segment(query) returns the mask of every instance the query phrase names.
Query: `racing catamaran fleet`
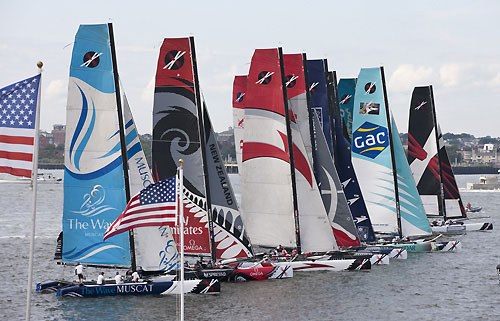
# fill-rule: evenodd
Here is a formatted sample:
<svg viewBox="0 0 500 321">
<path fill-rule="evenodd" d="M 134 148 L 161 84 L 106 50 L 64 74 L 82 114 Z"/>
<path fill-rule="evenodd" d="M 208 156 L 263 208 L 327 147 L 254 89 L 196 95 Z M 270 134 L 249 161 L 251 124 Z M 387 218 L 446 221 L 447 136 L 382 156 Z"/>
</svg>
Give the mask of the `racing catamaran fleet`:
<svg viewBox="0 0 500 321">
<path fill-rule="evenodd" d="M 406 157 L 389 105 L 383 68 L 362 68 L 357 79 L 337 79 L 325 60 L 308 60 L 305 53 L 283 54 L 282 48 L 255 49 L 247 75 L 235 76 L 232 96 L 235 145 L 240 177 L 241 205 L 237 201 L 222 159 L 199 83 L 194 38 L 164 38 L 158 59 L 154 93 L 153 119 L 152 172 L 146 161 L 130 109 L 118 76 L 112 25 L 81 25 L 76 36 L 70 69 L 65 157 L 63 230 L 58 258 L 61 264 L 77 264 L 142 272 L 141 279 L 122 283 L 110 281 L 104 284 L 88 280 L 77 283 L 59 280 L 37 284 L 37 291 L 57 291 L 58 296 L 91 296 L 190 293 L 215 293 L 221 290 L 219 281 L 277 279 L 293 277 L 294 271 L 317 271 L 370 270 L 372 265 L 389 264 L 389 258 L 405 259 L 408 252 L 455 251 L 462 243 L 435 233 L 492 229 L 491 223 L 450 224 L 447 219 L 465 219 L 465 213 L 436 120 L 432 86 L 415 88 L 410 108 L 409 151 Z M 104 233 L 118 222 L 132 196 L 151 185 L 176 176 L 181 165 L 183 174 L 175 190 L 177 207 L 184 213 L 181 229 L 179 217 L 159 224 L 148 222 L 104 240 Z M 185 263 L 178 260 L 181 251 L 189 256 L 188 261 L 205 257 L 208 263 L 186 271 L 187 282 L 176 273 Z M 431 227 L 428 217 L 439 216 L 445 224 Z M 185 244 L 180 248 L 182 234 Z"/>
</svg>

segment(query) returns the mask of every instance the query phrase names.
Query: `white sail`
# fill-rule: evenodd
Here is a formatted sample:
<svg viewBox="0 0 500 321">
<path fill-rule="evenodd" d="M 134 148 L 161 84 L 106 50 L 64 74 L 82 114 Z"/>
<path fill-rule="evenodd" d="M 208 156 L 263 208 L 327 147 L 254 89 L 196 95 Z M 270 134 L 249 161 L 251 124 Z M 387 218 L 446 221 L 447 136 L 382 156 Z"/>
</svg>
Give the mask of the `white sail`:
<svg viewBox="0 0 500 321">
<path fill-rule="evenodd" d="M 290 166 L 288 162 L 263 152 L 261 157 L 249 159 L 245 159 L 247 152 L 247 146 L 256 143 L 263 147 L 271 146 L 288 156 L 287 149 L 286 127 L 284 117 L 264 110 L 245 108 L 245 125 L 241 183 L 242 189 L 242 214 L 246 229 L 252 244 L 259 246 L 275 247 L 279 245 L 290 247 L 296 247 L 291 181 Z"/>
</svg>

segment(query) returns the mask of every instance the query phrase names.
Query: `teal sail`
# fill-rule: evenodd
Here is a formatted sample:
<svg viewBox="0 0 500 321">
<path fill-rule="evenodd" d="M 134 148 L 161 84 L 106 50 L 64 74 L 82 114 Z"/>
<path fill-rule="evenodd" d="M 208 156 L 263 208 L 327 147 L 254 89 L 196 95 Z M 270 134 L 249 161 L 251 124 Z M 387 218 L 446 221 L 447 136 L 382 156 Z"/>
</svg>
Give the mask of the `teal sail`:
<svg viewBox="0 0 500 321">
<path fill-rule="evenodd" d="M 367 68 L 360 71 L 356 87 L 353 111 L 352 155 L 353 163 L 375 232 L 408 236 L 426 235 L 431 232 L 414 182 L 403 150 L 397 129 L 393 121 L 390 129 L 387 121 L 392 118 L 388 108 L 384 77 L 382 68 Z"/>
<path fill-rule="evenodd" d="M 90 264 L 131 265 L 128 233 L 120 234 L 103 242 L 103 235 L 110 224 L 121 214 L 126 204 L 125 186 L 119 129 L 115 83 L 111 51 L 110 31 L 105 23 L 98 25 L 81 25 L 76 36 L 71 60 L 67 108 L 64 185 L 63 232 L 63 262 L 80 262 Z"/>
<path fill-rule="evenodd" d="M 391 113 L 392 131 L 392 137 L 398 184 L 401 224 L 403 235 L 407 236 L 426 235 L 431 234 L 431 230 L 429 224 L 422 201 L 418 192 L 414 178 L 409 166 L 406 155 L 403 148 L 395 121 Z"/>
<path fill-rule="evenodd" d="M 354 101 L 354 97 L 356 85 L 356 78 L 346 78 L 344 79 L 340 79 L 338 85 L 338 98 L 339 102 L 340 110 L 345 126 L 345 128 L 349 137 L 349 140 L 352 140 L 352 125 Z"/>
</svg>

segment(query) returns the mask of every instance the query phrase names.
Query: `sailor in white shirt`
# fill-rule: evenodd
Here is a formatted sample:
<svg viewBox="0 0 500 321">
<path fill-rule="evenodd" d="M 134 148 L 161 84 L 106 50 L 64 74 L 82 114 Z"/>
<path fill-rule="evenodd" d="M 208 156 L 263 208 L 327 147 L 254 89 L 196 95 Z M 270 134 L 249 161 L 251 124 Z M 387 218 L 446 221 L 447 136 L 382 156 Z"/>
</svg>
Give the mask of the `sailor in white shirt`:
<svg viewBox="0 0 500 321">
<path fill-rule="evenodd" d="M 123 282 L 123 277 L 118 273 L 120 272 L 116 272 L 116 274 L 115 278 L 116 284 L 122 284 Z"/>
<path fill-rule="evenodd" d="M 83 265 L 79 262 L 77 262 L 77 265 L 75 269 L 75 273 L 78 277 L 79 278 L 79 282 L 82 283 L 84 278 L 83 273 L 83 269 L 84 269 Z"/>
<path fill-rule="evenodd" d="M 97 280 L 97 285 L 103 285 L 105 283 L 104 278 L 104 272 L 102 272 L 98 275 Z"/>
<path fill-rule="evenodd" d="M 132 282 L 138 282 L 140 277 L 137 271 L 134 271 L 132 274 Z"/>
</svg>

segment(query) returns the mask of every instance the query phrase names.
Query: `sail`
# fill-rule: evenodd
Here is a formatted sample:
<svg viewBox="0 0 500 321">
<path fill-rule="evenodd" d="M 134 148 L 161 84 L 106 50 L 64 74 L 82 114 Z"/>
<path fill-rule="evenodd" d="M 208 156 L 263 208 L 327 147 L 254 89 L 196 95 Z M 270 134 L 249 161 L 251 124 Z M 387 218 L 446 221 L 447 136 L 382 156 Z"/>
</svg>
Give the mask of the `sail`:
<svg viewBox="0 0 500 321">
<path fill-rule="evenodd" d="M 115 83 L 111 51 L 110 34 L 107 24 L 99 25 L 81 25 L 75 38 L 70 68 L 67 109 L 65 152 L 63 226 L 63 261 L 97 264 L 130 265 L 129 237 L 126 233 L 118 235 L 103 242 L 103 234 L 109 226 L 121 213 L 126 206 L 125 185 L 120 140 Z"/>
<path fill-rule="evenodd" d="M 431 234 L 429 223 L 411 171 L 400 138 L 396 124 L 391 114 L 393 148 L 397 175 L 398 192 L 400 207 L 401 227 L 403 236 L 418 236 Z"/>
<path fill-rule="evenodd" d="M 185 253 L 189 254 L 210 255 L 211 251 L 209 237 L 209 222 L 207 212 L 207 193 L 205 185 L 203 166 L 202 143 L 199 122 L 201 107 L 197 105 L 196 88 L 192 47 L 190 38 L 165 38 L 161 47 L 157 67 L 153 113 L 153 140 L 152 147 L 153 175 L 155 182 L 175 175 L 179 164 L 179 159 L 183 159 L 184 177 L 184 198 L 183 202 L 185 226 Z M 177 240 L 180 232 L 178 227 L 174 229 L 174 239 Z"/>
<path fill-rule="evenodd" d="M 413 92 L 410 106 L 410 110 L 408 134 L 408 160 L 426 211 L 427 215 L 441 215 L 447 218 L 466 217 L 465 211 L 446 150 L 439 125 L 436 121 L 434 99 L 431 85 L 423 87 L 416 87 Z M 438 204 L 443 194 L 444 198 L 444 204 Z"/>
<path fill-rule="evenodd" d="M 136 264 L 146 271 L 167 271 L 177 269 L 179 262 L 179 256 L 170 226 L 161 226 L 159 227 L 142 227 L 134 230 L 134 239 L 136 260 Z M 127 144 L 127 150 L 130 191 L 131 195 L 135 195 L 154 182 L 144 153 L 126 96 L 122 94 L 122 102 Z"/>
<path fill-rule="evenodd" d="M 441 177 L 443 188 L 445 202 L 446 212 L 446 218 L 455 218 L 466 217 L 466 213 L 459 191 L 446 149 L 444 142 L 444 140 L 439 124 L 437 124 L 438 136 L 439 156 L 442 176 Z"/>
<path fill-rule="evenodd" d="M 295 176 L 300 232 L 301 250 L 305 252 L 318 251 L 329 251 L 337 248 L 330 224 L 312 168 L 312 145 L 310 120 L 307 99 L 306 85 L 303 58 L 302 54 L 286 54 L 283 59 L 286 78 L 286 83 L 290 120 L 291 133 L 293 146 L 292 150 L 295 169 Z"/>
<path fill-rule="evenodd" d="M 361 188 L 367 202 L 367 206 L 374 230 L 384 233 L 397 233 L 406 236 L 417 236 L 431 234 L 430 228 L 400 140 L 398 131 L 387 106 L 387 100 L 382 68 L 372 68 L 370 69 L 361 69 L 359 76 L 355 94 L 353 121 L 353 142 L 352 146 L 353 156 L 353 164 L 358 175 Z M 387 126 L 391 126 L 390 132 Z M 388 142 L 392 136 L 392 142 Z"/>
<path fill-rule="evenodd" d="M 327 142 L 327 145 L 331 155 L 333 155 L 332 128 L 331 125 L 330 113 L 328 107 L 328 98 L 326 88 L 326 80 L 325 75 L 326 69 L 326 60 L 307 60 L 307 72 L 309 84 L 310 97 L 311 107 L 318 117 L 320 121 L 321 127 Z"/>
<path fill-rule="evenodd" d="M 429 215 L 440 215 L 439 202 L 441 195 L 441 169 L 439 163 L 437 138 L 433 105 L 433 100 L 431 96 L 431 86 L 415 87 L 413 91 L 410 105 L 408 135 L 408 161 L 426 212 Z"/>
<path fill-rule="evenodd" d="M 334 76 L 330 73 L 329 78 L 328 86 L 332 96 L 331 103 L 335 106 L 332 108 L 334 113 L 335 155 L 335 164 L 338 176 L 342 183 L 342 187 L 357 229 L 358 235 L 362 242 L 375 242 L 376 240 L 372 225 L 358 181 L 356 174 L 352 165 L 350 145 L 343 133 L 343 122 L 335 92 L 336 81 Z M 352 102 L 355 98 L 350 98 Z M 354 96 L 354 92 L 351 94 Z"/>
<path fill-rule="evenodd" d="M 242 215 L 248 235 L 253 245 L 272 247 L 279 245 L 290 247 L 296 247 L 293 200 L 292 196 L 290 162 L 288 149 L 284 102 L 279 55 L 278 49 L 256 49 L 253 55 L 249 71 L 246 95 L 244 141 L 242 159 L 241 191 L 242 195 Z"/>
<path fill-rule="evenodd" d="M 391 152 L 389 145 L 389 137 L 384 94 L 380 68 L 365 68 L 360 71 L 356 87 L 354 99 L 352 146 L 352 161 L 373 227 L 375 232 L 388 233 L 399 233 L 398 222 L 396 210 L 396 203 Z"/>
<path fill-rule="evenodd" d="M 342 247 L 355 246 L 360 246 L 360 241 L 355 224 L 354 224 L 350 209 L 346 198 L 332 158 L 330 154 L 325 136 L 321 130 L 315 130 L 316 149 L 318 166 L 319 170 L 318 177 L 322 199 L 332 227 L 337 245 Z M 315 129 L 319 129 L 321 125 L 317 114 L 313 114 L 313 125 Z"/>
<path fill-rule="evenodd" d="M 245 102 L 245 98 L 247 83 L 247 76 L 235 76 L 233 84 L 233 95 L 232 99 L 233 111 L 233 121 L 235 146 L 236 158 L 238 166 L 239 172 L 241 175 L 242 163 L 242 154 L 243 140 L 244 124 Z"/>
<path fill-rule="evenodd" d="M 253 256 L 250 242 L 246 234 L 235 196 L 220 153 L 217 143 L 215 133 L 212 126 L 206 106 L 204 104 L 204 127 L 206 143 L 205 145 L 207 158 L 206 162 L 211 200 L 211 219 L 214 225 L 214 239 L 217 259 L 227 259 Z"/>
<path fill-rule="evenodd" d="M 356 87 L 356 78 L 347 78 L 345 79 L 340 79 L 338 83 L 338 97 L 341 114 L 345 125 L 345 129 L 350 141 L 352 140 L 352 125 L 354 102 L 354 95 Z"/>
</svg>

